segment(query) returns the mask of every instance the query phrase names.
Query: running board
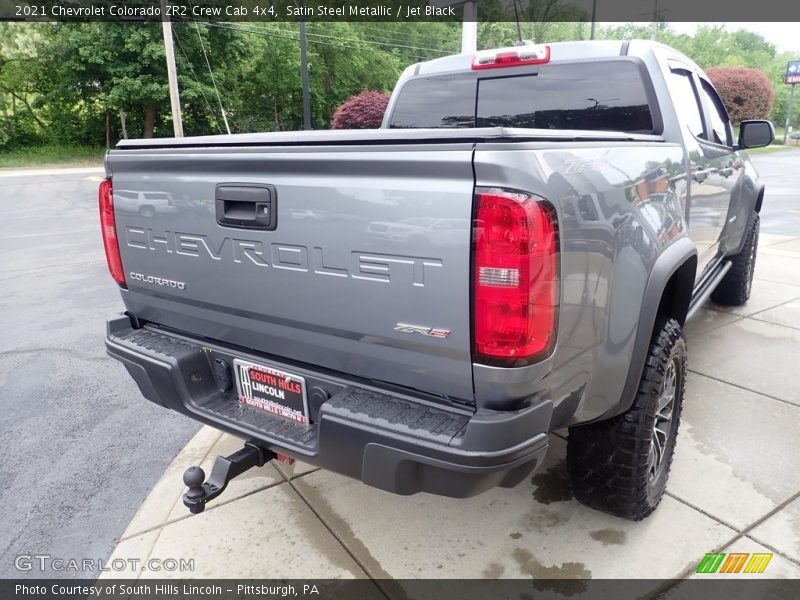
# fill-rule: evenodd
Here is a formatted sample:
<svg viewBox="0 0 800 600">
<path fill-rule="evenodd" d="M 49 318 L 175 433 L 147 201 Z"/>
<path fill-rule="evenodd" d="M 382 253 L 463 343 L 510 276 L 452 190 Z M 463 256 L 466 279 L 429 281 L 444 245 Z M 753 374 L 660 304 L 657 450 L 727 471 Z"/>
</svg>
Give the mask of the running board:
<svg viewBox="0 0 800 600">
<path fill-rule="evenodd" d="M 686 319 L 687 323 L 703 305 L 720 282 L 730 269 L 732 265 L 731 260 L 721 264 L 714 276 L 707 277 L 700 287 L 693 293 Z"/>
</svg>

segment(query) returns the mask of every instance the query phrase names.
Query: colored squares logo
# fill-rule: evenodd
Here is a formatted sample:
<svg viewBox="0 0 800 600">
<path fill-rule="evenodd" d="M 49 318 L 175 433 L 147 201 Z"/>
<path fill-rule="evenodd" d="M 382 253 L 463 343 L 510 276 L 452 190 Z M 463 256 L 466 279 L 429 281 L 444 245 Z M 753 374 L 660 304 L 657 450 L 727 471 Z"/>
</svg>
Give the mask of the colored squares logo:
<svg viewBox="0 0 800 600">
<path fill-rule="evenodd" d="M 703 574 L 734 574 L 745 573 L 758 574 L 763 573 L 771 560 L 773 555 L 772 553 L 707 553 L 702 560 L 696 569 L 696 573 Z"/>
</svg>

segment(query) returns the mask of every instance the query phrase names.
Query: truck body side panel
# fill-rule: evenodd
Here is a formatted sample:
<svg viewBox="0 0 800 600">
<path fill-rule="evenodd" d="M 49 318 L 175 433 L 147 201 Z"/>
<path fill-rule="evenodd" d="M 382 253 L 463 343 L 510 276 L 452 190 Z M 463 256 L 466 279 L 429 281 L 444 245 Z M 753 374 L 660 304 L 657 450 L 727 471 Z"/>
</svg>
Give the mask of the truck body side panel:
<svg viewBox="0 0 800 600">
<path fill-rule="evenodd" d="M 477 145 L 475 160 L 476 186 L 497 186 L 534 192 L 554 205 L 559 219 L 561 300 L 556 348 L 550 358 L 529 367 L 508 369 L 476 364 L 473 369 L 477 405 L 496 409 L 518 407 L 520 399 L 551 398 L 554 403 L 553 429 L 598 417 L 620 402 L 633 352 L 646 285 L 655 261 L 664 249 L 688 234 L 684 214 L 686 182 L 682 147 L 676 144 L 562 144 L 555 148 L 535 144 Z"/>
</svg>

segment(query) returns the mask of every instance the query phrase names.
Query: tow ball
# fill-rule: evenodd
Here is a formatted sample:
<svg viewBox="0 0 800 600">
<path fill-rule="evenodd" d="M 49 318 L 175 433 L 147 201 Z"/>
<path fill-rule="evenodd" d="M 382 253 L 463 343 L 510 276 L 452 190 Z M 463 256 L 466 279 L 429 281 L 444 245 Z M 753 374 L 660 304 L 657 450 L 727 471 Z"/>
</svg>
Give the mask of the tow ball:
<svg viewBox="0 0 800 600">
<path fill-rule="evenodd" d="M 223 492 L 231 480 L 253 467 L 260 467 L 277 457 L 275 453 L 247 441 L 242 449 L 227 457 L 217 456 L 209 479 L 205 482 L 205 473 L 202 468 L 195 466 L 190 467 L 183 473 L 183 482 L 189 489 L 183 496 L 183 502 L 192 514 L 198 514 L 204 511 L 205 505 Z"/>
</svg>

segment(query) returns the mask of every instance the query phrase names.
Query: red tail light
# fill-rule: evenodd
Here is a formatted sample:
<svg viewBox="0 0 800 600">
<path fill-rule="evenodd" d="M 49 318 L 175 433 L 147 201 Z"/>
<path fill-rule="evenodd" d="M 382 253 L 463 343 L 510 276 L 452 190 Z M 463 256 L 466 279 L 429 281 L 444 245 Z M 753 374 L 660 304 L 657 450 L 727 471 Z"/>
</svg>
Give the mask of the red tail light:
<svg viewBox="0 0 800 600">
<path fill-rule="evenodd" d="M 100 183 L 99 190 L 99 207 L 101 227 L 103 242 L 109 270 L 112 277 L 121 287 L 126 287 L 126 284 L 119 249 L 118 239 L 117 237 L 113 202 L 112 183 L 111 179 L 106 179 Z"/>
<path fill-rule="evenodd" d="M 542 199 L 528 194 L 497 189 L 477 190 L 477 219 L 474 242 L 474 352 L 478 361 L 491 364 L 520 365 L 529 364 L 550 355 L 555 342 L 559 292 L 557 225 L 553 208 Z"/>
</svg>

